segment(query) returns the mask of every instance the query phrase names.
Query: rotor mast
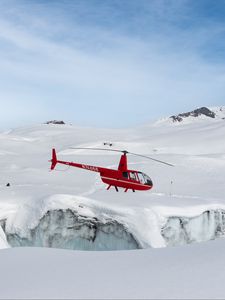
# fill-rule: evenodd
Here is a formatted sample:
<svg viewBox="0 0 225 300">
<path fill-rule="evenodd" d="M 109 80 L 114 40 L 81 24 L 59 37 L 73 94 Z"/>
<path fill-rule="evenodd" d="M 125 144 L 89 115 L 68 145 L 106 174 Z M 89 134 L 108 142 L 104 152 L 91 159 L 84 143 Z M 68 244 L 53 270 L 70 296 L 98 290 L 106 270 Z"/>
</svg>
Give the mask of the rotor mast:
<svg viewBox="0 0 225 300">
<path fill-rule="evenodd" d="M 122 172 L 126 172 L 128 168 L 127 167 L 127 153 L 129 152 L 125 151 L 121 151 L 123 152 L 123 155 L 121 156 L 118 168 L 118 170 Z"/>
</svg>

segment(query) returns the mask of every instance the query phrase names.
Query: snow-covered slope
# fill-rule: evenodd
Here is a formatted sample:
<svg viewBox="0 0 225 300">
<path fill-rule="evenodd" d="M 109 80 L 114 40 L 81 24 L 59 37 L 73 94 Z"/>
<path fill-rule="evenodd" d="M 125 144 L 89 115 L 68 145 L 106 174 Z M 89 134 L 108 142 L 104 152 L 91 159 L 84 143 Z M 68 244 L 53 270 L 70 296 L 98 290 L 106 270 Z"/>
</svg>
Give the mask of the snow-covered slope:
<svg viewBox="0 0 225 300">
<path fill-rule="evenodd" d="M 224 119 L 225 117 L 225 106 L 218 106 L 216 107 L 210 107 L 209 109 L 215 113 L 215 117 L 219 119 Z"/>
<path fill-rule="evenodd" d="M 225 235 L 225 121 L 223 116 L 224 108 L 209 108 L 216 113 L 216 118 L 188 116 L 183 122 L 174 122 L 169 118 L 137 128 L 128 130 L 112 130 L 88 128 L 59 124 L 45 124 L 10 130 L 0 134 L 0 249 L 18 246 L 38 246 L 86 250 L 130 250 L 126 251 L 75 251 L 41 248 L 25 248 L 1 249 L 0 254 L 1 267 L 0 278 L 0 299 L 37 298 L 94 298 L 102 299 L 112 298 L 127 299 L 152 298 L 207 299 L 224 297 L 224 239 L 182 247 L 166 247 L 206 241 Z M 89 164 L 117 168 L 119 157 L 116 153 L 79 150 L 69 149 L 74 146 L 99 147 L 109 149 L 125 149 L 175 164 L 173 168 L 158 164 L 143 158 L 129 157 L 129 168 L 141 170 L 151 176 L 154 184 L 153 189 L 147 192 L 126 193 L 113 190 L 106 191 L 106 187 L 101 181 L 98 174 L 79 169 L 57 166 L 57 170 L 49 172 L 49 161 L 51 154 L 51 148 L 55 147 L 60 159 L 82 162 Z"/>
<path fill-rule="evenodd" d="M 0 232 L 2 247 L 21 245 L 28 245 L 97 250 L 146 248 L 187 243 L 211 239 L 224 234 L 225 188 L 225 121 L 223 117 L 224 108 L 214 108 L 215 115 L 221 113 L 220 117 L 212 118 L 208 117 L 175 123 L 169 119 L 130 130 L 117 130 L 84 128 L 68 125 L 46 124 L 16 129 L 0 134 L 0 165 L 1 175 L 0 220 L 3 232 Z M 129 167 L 140 170 L 151 176 L 155 187 L 148 192 L 125 193 L 112 190 L 106 191 L 106 187 L 101 181 L 98 174 L 78 169 L 58 166 L 56 171 L 49 172 L 49 161 L 52 147 L 56 148 L 59 158 L 65 160 L 82 162 L 93 165 L 117 168 L 119 157 L 116 153 L 69 149 L 74 146 L 99 147 L 109 149 L 124 149 L 174 163 L 174 168 L 161 165 L 143 158 L 129 156 Z M 111 142 L 112 146 L 104 145 L 105 142 Z M 210 234 L 203 233 L 210 228 Z M 11 187 L 5 187 L 9 181 Z"/>
<path fill-rule="evenodd" d="M 40 248 L 19 248 L 1 250 L 0 299 L 223 299 L 225 292 L 224 278 L 225 258 L 225 240 L 221 239 L 216 241 L 192 245 L 187 247 L 174 247 L 161 249 L 122 251 L 94 252 L 74 251 Z"/>
</svg>

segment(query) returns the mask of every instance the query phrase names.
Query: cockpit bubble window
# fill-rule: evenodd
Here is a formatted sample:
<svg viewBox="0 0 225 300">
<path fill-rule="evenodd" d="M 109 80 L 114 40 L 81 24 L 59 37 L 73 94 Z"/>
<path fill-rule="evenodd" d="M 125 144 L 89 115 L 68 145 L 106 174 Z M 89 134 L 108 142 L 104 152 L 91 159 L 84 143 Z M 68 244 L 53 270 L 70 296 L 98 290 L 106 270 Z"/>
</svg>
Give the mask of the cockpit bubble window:
<svg viewBox="0 0 225 300">
<path fill-rule="evenodd" d="M 140 172 L 138 172 L 138 177 L 141 184 L 145 184 L 145 179 L 142 173 Z"/>
<path fill-rule="evenodd" d="M 150 186 L 152 185 L 152 181 L 150 177 L 144 173 L 140 172 L 138 172 L 138 176 L 140 181 L 140 183 L 147 185 L 151 185 Z"/>
</svg>

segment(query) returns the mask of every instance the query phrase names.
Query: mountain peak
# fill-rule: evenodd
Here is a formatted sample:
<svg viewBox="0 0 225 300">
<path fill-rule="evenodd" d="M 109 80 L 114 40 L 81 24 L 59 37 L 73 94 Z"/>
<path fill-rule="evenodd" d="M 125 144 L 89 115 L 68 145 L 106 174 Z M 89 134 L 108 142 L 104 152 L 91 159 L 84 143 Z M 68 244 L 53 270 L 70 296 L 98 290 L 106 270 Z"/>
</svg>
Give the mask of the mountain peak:
<svg viewBox="0 0 225 300">
<path fill-rule="evenodd" d="M 190 117 L 195 118 L 204 117 L 202 118 L 221 119 L 225 119 L 225 107 L 214 107 L 210 108 L 206 107 L 200 107 L 202 108 L 198 108 L 192 111 L 187 112 L 178 114 L 179 115 L 175 115 L 168 117 L 174 122 L 181 122 L 185 119 Z"/>
</svg>

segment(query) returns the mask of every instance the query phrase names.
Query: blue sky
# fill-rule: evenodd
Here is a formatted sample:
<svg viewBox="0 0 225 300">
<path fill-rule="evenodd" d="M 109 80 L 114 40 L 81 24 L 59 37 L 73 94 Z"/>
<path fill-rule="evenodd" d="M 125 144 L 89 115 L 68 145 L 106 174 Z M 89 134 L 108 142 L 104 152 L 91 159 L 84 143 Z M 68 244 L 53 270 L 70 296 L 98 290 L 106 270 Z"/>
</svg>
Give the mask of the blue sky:
<svg viewBox="0 0 225 300">
<path fill-rule="evenodd" d="M 193 109 L 200 106 L 212 106 L 225 105 L 225 0 L 172 1 L 168 0 L 44 0 L 0 0 L 0 98 L 1 108 L 0 129 L 43 122 L 52 119 L 61 119 L 74 124 L 99 127 L 128 127 L 146 123 L 156 118 Z"/>
</svg>

